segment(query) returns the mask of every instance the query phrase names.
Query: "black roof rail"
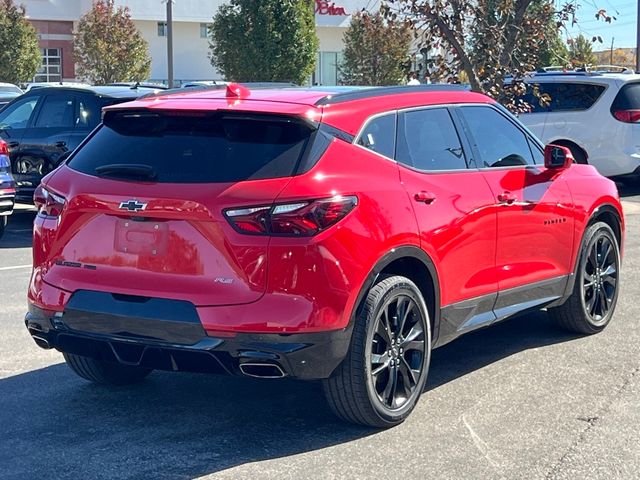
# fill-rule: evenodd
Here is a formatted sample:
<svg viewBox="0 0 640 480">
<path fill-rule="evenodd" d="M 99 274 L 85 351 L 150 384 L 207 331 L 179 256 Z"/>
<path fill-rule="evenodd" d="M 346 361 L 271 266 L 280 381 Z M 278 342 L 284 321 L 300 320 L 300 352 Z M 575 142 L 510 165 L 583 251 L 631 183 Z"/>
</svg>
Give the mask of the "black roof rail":
<svg viewBox="0 0 640 480">
<path fill-rule="evenodd" d="M 586 71 L 583 70 L 579 71 L 571 70 L 573 71 L 552 71 L 536 72 L 532 75 L 535 77 L 556 76 L 602 76 L 602 73 Z"/>
<path fill-rule="evenodd" d="M 315 104 L 317 106 L 322 106 L 369 98 L 409 93 L 418 93 L 442 91 L 466 91 L 471 89 L 468 85 L 452 84 L 424 84 L 426 85 L 396 86 L 372 87 L 366 88 L 356 87 L 352 90 L 328 95 L 318 100 Z"/>
</svg>

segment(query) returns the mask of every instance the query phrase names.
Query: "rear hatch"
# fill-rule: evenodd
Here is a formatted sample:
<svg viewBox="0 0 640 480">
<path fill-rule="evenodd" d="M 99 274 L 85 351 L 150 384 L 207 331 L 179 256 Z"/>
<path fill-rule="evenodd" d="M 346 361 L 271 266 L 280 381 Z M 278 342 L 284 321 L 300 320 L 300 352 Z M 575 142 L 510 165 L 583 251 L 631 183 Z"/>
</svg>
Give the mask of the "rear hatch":
<svg viewBox="0 0 640 480">
<path fill-rule="evenodd" d="M 96 290 L 124 294 L 187 300 L 199 306 L 249 303 L 258 299 L 266 290 L 269 237 L 237 232 L 225 218 L 224 211 L 271 205 L 293 174 L 307 151 L 316 128 L 315 124 L 290 116 L 227 112 L 171 112 L 114 110 L 106 113 L 104 123 L 44 185 L 46 199 L 36 200 L 37 205 L 49 201 L 65 204 L 48 244 L 43 246 L 43 281 L 66 290 Z"/>
</svg>

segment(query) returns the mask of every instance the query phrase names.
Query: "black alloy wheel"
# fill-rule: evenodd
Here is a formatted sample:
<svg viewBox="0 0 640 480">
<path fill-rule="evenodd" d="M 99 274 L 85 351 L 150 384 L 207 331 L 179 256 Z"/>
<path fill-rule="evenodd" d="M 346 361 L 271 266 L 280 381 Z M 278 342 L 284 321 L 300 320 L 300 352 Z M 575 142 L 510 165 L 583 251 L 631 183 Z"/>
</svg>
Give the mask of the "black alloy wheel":
<svg viewBox="0 0 640 480">
<path fill-rule="evenodd" d="M 584 234 L 575 274 L 575 281 L 572 292 L 565 302 L 561 305 L 547 309 L 551 318 L 560 327 L 569 331 L 584 334 L 594 334 L 603 330 L 609 323 L 614 313 L 617 302 L 620 284 L 620 251 L 617 238 L 613 230 L 606 222 L 596 222 L 589 226 Z"/>
<path fill-rule="evenodd" d="M 426 336 L 423 319 L 415 301 L 410 296 L 399 294 L 390 299 L 384 307 L 379 311 L 367 354 L 369 361 L 369 369 L 370 381 L 382 405 L 392 410 L 402 407 L 414 394 L 423 373 Z"/>
<path fill-rule="evenodd" d="M 411 279 L 398 275 L 381 275 L 369 290 L 361 307 L 357 311 L 349 350 L 345 358 L 328 379 L 323 380 L 323 388 L 330 407 L 337 416 L 348 422 L 379 428 L 388 428 L 403 422 L 414 409 L 424 389 L 429 366 L 431 349 L 431 326 L 428 309 L 421 291 Z"/>
<path fill-rule="evenodd" d="M 599 325 L 605 321 L 617 294 L 619 261 L 615 246 L 610 238 L 603 232 L 599 232 L 591 241 L 582 274 L 582 299 L 585 311 L 594 325 Z"/>
</svg>

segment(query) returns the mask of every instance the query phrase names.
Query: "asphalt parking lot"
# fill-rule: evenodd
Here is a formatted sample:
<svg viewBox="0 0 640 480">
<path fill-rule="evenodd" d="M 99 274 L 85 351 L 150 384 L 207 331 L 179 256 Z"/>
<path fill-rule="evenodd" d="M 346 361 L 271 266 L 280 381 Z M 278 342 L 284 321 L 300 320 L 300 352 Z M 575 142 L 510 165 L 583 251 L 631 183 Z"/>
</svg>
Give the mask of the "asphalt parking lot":
<svg viewBox="0 0 640 480">
<path fill-rule="evenodd" d="M 155 372 L 139 386 L 111 389 L 88 384 L 73 374 L 64 364 L 60 353 L 38 349 L 23 325 L 31 254 L 30 243 L 32 212 L 19 210 L 11 220 L 9 230 L 0 242 L 0 479 L 62 478 L 127 478 L 138 479 L 211 478 L 248 479 L 353 478 L 640 479 L 640 297 L 640 187 L 623 191 L 628 225 L 622 276 L 623 285 L 616 315 L 610 326 L 599 336 L 579 337 L 556 330 L 541 311 L 469 335 L 434 352 L 427 390 L 412 416 L 403 425 L 383 432 L 342 424 L 331 415 L 317 384 Z"/>
</svg>

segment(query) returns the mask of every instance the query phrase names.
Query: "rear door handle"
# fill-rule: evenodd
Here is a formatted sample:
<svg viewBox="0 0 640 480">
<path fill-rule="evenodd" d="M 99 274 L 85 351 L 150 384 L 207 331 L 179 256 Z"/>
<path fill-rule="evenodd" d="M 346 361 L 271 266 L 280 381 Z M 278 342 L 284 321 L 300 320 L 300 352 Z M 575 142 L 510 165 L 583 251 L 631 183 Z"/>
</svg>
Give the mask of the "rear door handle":
<svg viewBox="0 0 640 480">
<path fill-rule="evenodd" d="M 517 200 L 516 196 L 512 193 L 508 191 L 505 191 L 497 196 L 497 198 L 500 203 L 507 204 L 512 204 Z"/>
<path fill-rule="evenodd" d="M 419 202 L 427 204 L 431 204 L 436 200 L 436 196 L 432 193 L 427 191 L 420 191 L 414 195 L 414 199 L 418 202 Z"/>
</svg>

